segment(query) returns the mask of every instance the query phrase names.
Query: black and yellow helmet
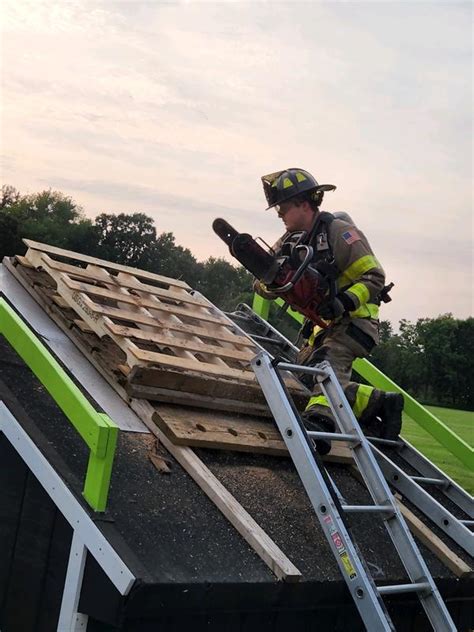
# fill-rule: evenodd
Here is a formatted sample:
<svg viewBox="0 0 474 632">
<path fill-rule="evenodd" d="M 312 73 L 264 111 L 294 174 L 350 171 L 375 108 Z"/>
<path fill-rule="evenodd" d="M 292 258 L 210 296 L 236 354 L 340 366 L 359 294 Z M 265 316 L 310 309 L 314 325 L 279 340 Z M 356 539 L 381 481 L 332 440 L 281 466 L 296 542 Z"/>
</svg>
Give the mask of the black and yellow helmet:
<svg viewBox="0 0 474 632">
<path fill-rule="evenodd" d="M 308 198 L 320 202 L 325 191 L 333 191 L 337 187 L 328 184 L 320 185 L 310 173 L 300 168 L 288 168 L 288 169 L 262 176 L 262 180 L 265 196 L 269 205 L 267 210 L 294 197 L 304 194 L 308 194 Z"/>
</svg>

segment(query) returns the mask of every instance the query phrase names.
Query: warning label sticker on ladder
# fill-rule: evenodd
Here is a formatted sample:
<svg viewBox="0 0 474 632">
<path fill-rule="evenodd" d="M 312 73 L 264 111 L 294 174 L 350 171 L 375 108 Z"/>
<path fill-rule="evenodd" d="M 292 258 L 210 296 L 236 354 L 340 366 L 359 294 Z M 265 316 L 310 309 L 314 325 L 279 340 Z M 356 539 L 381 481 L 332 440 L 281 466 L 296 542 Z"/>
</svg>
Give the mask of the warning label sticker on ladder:
<svg viewBox="0 0 474 632">
<path fill-rule="evenodd" d="M 357 577 L 357 573 L 347 552 L 340 534 L 335 525 L 332 517 L 328 515 L 322 519 L 327 526 L 333 542 L 338 552 L 345 570 L 351 580 L 355 579 Z"/>
</svg>

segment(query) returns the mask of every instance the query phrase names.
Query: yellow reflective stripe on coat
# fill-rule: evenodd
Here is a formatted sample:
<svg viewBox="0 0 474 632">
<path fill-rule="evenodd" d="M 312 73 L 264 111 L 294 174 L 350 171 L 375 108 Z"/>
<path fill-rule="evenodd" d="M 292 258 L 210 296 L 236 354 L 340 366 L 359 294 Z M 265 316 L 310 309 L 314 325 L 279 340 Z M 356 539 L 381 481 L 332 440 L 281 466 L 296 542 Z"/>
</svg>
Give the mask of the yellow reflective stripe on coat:
<svg viewBox="0 0 474 632">
<path fill-rule="evenodd" d="M 352 407 L 354 414 L 356 418 L 360 418 L 360 417 L 367 407 L 369 402 L 370 397 L 374 389 L 372 386 L 364 385 L 359 385 L 357 391 L 355 401 Z"/>
<path fill-rule="evenodd" d="M 359 301 L 360 306 L 366 304 L 370 297 L 370 292 L 365 284 L 359 282 L 355 284 L 346 290 L 348 292 L 355 295 Z"/>
<path fill-rule="evenodd" d="M 356 310 L 349 312 L 349 315 L 353 318 L 364 318 L 379 319 L 379 306 L 371 303 L 366 304 L 361 306 Z"/>
<path fill-rule="evenodd" d="M 307 342 L 309 346 L 314 346 L 315 339 L 316 337 L 323 329 L 320 325 L 315 325 L 311 334 Z"/>
<path fill-rule="evenodd" d="M 349 284 L 357 279 L 368 270 L 381 267 L 375 256 L 371 255 L 365 255 L 354 262 L 342 272 L 338 279 L 338 286 L 339 288 Z"/>
<path fill-rule="evenodd" d="M 324 395 L 317 395 L 319 396 L 314 396 L 310 398 L 305 409 L 306 410 L 307 410 L 313 406 L 318 405 L 322 406 L 329 407 L 329 403 Z"/>
<path fill-rule="evenodd" d="M 357 391 L 356 398 L 354 403 L 352 409 L 356 418 L 360 418 L 360 417 L 367 407 L 369 402 L 370 397 L 374 389 L 372 386 L 364 385 L 359 385 Z M 318 395 L 310 398 L 306 407 L 305 410 L 317 405 L 329 407 L 326 397 L 323 395 Z"/>
</svg>

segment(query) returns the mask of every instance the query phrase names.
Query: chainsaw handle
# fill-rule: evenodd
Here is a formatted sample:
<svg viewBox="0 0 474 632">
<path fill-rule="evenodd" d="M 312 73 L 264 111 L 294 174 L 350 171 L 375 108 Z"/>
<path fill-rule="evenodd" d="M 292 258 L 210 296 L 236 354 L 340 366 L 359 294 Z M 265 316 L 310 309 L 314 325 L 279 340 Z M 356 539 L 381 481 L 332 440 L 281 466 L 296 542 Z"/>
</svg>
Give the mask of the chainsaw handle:
<svg viewBox="0 0 474 632">
<path fill-rule="evenodd" d="M 277 288 L 272 288 L 273 292 L 278 294 L 287 292 L 291 290 L 307 268 L 313 257 L 313 247 L 306 245 L 295 246 L 295 251 L 305 250 L 306 253 L 302 262 L 289 282 L 282 286 Z"/>
</svg>

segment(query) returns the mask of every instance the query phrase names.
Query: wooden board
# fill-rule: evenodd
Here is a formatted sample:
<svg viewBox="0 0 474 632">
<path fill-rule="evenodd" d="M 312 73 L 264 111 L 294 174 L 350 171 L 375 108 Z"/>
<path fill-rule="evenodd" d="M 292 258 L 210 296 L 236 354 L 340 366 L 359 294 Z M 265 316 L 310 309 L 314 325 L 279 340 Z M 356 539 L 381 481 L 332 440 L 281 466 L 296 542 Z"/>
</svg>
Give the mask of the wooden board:
<svg viewBox="0 0 474 632">
<path fill-rule="evenodd" d="M 152 419 L 174 444 L 217 449 L 226 449 L 249 452 L 263 453 L 288 456 L 285 444 L 278 430 L 271 421 L 258 421 L 233 415 L 190 408 L 185 410 L 181 407 L 158 405 Z"/>
<path fill-rule="evenodd" d="M 217 397 L 183 390 L 175 390 L 171 388 L 161 388 L 145 386 L 128 382 L 125 385 L 126 392 L 131 397 L 149 400 L 153 402 L 167 402 L 173 404 L 177 404 L 194 407 L 198 406 L 207 410 L 229 411 L 252 416 L 270 418 L 271 416 L 270 410 L 266 404 L 240 399 L 233 399 L 229 397 L 225 397 L 222 393 Z M 126 374 L 126 367 L 119 367 L 124 369 Z"/>
<path fill-rule="evenodd" d="M 161 323 L 157 316 L 148 316 L 144 314 L 110 306 L 94 304 L 91 300 L 88 304 L 90 309 L 96 313 L 120 322 L 131 323 L 147 326 L 149 331 L 163 332 L 177 332 L 185 334 L 191 337 L 195 336 L 203 340 L 211 340 L 221 342 L 228 342 L 234 344 L 239 348 L 244 347 L 255 349 L 255 343 L 250 339 L 242 336 L 238 336 L 238 341 L 235 340 L 235 335 L 231 332 L 211 331 L 202 327 L 186 324 L 179 322 L 171 322 Z"/>
<path fill-rule="evenodd" d="M 175 315 L 184 316 L 190 319 L 207 323 L 226 325 L 226 322 L 222 318 L 209 313 L 209 311 L 196 311 L 191 308 L 198 305 L 200 310 L 209 308 L 196 301 L 182 306 L 175 304 L 172 305 L 149 298 L 138 296 L 132 293 L 120 292 L 99 287 L 92 283 L 79 282 L 74 280 L 64 273 L 60 272 L 52 278 L 59 279 L 70 289 L 79 294 L 85 294 L 93 303 L 95 297 L 103 299 L 109 299 L 114 304 L 127 304 L 136 308 L 146 308 L 152 311 L 163 312 Z M 55 269 L 47 267 L 48 273 L 50 273 Z"/>
<path fill-rule="evenodd" d="M 155 406 L 153 420 L 168 438 L 176 445 L 182 445 L 256 453 L 261 453 L 279 456 L 289 457 L 289 453 L 278 429 L 274 422 L 270 420 L 264 421 L 222 412 L 213 412 L 159 404 Z M 346 442 L 333 442 L 330 454 L 324 457 L 324 461 L 352 464 L 353 460 L 352 452 Z"/>
</svg>

